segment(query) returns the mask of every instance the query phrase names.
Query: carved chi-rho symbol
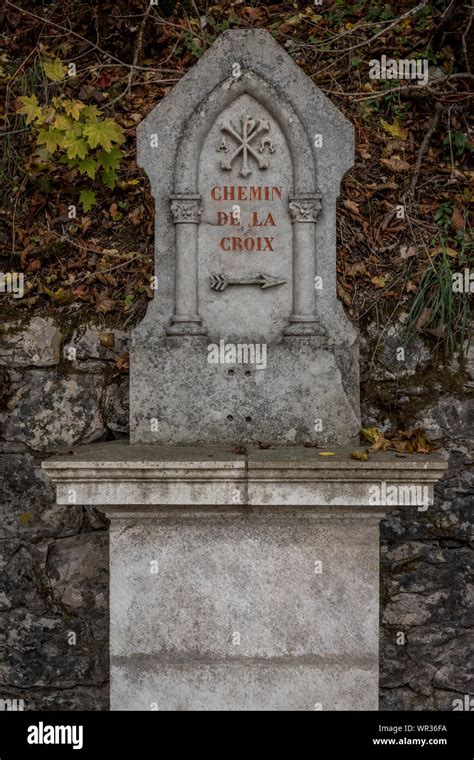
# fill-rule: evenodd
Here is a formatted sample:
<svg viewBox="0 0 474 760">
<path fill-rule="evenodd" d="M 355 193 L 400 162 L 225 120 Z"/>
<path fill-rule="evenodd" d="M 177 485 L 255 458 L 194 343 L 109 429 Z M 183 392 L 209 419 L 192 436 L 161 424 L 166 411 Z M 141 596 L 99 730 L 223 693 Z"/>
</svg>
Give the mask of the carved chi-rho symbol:
<svg viewBox="0 0 474 760">
<path fill-rule="evenodd" d="M 275 151 L 273 143 L 269 137 L 263 137 L 260 142 L 260 145 L 256 151 L 250 143 L 270 129 L 269 121 L 261 119 L 257 122 L 251 116 L 247 115 L 241 119 L 242 131 L 240 135 L 230 121 L 222 121 L 220 126 L 221 131 L 230 135 L 239 143 L 237 148 L 228 156 L 224 156 L 221 160 L 221 168 L 225 170 L 231 170 L 234 161 L 242 152 L 242 163 L 239 172 L 241 176 L 246 177 L 253 172 L 249 167 L 249 155 L 257 162 L 260 169 L 268 168 L 269 160 L 266 151 L 267 146 L 270 153 Z M 218 150 L 228 153 L 230 149 L 228 147 L 225 139 L 223 137 Z"/>
</svg>

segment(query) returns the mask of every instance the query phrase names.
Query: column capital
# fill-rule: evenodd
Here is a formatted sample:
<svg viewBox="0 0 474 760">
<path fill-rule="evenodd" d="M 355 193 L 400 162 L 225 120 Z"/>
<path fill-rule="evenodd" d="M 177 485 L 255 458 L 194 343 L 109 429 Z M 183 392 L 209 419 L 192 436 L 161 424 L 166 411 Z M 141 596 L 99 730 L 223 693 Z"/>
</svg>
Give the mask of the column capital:
<svg viewBox="0 0 474 760">
<path fill-rule="evenodd" d="M 289 201 L 289 210 L 292 223 L 315 223 L 321 208 L 321 193 L 317 192 L 318 193 L 302 194 L 295 196 L 290 196 Z"/>
<path fill-rule="evenodd" d="M 198 194 L 181 194 L 170 196 L 170 208 L 173 221 L 176 224 L 182 223 L 193 224 L 199 224 L 202 213 L 202 197 Z"/>
</svg>

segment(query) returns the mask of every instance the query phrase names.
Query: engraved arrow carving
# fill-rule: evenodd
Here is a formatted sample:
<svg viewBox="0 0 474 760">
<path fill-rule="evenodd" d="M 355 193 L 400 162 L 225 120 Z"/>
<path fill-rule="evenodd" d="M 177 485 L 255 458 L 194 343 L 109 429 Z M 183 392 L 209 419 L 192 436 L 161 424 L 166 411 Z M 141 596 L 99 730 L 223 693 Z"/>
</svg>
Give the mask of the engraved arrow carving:
<svg viewBox="0 0 474 760">
<path fill-rule="evenodd" d="M 264 274 L 253 275 L 246 277 L 231 277 L 221 274 L 210 275 L 210 285 L 212 289 L 218 292 L 222 292 L 230 285 L 256 285 L 263 289 L 287 283 L 285 279 L 279 278 Z"/>
</svg>

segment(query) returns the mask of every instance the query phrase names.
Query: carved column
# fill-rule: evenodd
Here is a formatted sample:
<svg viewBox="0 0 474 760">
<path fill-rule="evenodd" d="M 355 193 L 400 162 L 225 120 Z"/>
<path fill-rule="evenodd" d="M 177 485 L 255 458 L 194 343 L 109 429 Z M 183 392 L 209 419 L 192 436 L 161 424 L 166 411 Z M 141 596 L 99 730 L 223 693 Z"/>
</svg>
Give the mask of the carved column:
<svg viewBox="0 0 474 760">
<path fill-rule="evenodd" d="M 309 193 L 290 197 L 289 202 L 290 217 L 293 225 L 293 312 L 290 318 L 290 323 L 284 331 L 286 335 L 323 335 L 324 331 L 316 314 L 315 284 L 316 268 L 315 235 L 315 226 L 321 206 L 321 193 Z"/>
<path fill-rule="evenodd" d="M 201 318 L 198 313 L 198 227 L 202 212 L 201 196 L 197 194 L 182 194 L 170 196 L 171 206 L 171 214 L 176 227 L 176 261 L 175 284 L 175 311 L 168 329 L 168 335 L 188 335 L 205 334 Z"/>
</svg>

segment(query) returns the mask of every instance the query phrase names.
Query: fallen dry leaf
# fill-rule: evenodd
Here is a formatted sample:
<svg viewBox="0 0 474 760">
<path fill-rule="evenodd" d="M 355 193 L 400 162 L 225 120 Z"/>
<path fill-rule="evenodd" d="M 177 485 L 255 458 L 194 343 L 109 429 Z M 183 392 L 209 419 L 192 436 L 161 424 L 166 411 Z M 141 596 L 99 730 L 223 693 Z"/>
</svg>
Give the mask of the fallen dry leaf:
<svg viewBox="0 0 474 760">
<path fill-rule="evenodd" d="M 429 321 L 432 311 L 429 307 L 424 307 L 421 312 L 413 326 L 413 330 L 418 332 L 422 330 L 425 324 Z"/>
<path fill-rule="evenodd" d="M 351 458 L 358 461 L 368 461 L 369 457 L 368 452 L 365 450 L 355 450 L 351 452 Z"/>
<path fill-rule="evenodd" d="M 391 124 L 381 118 L 380 123 L 384 130 L 394 137 L 400 138 L 402 140 L 406 140 L 408 136 L 408 129 L 402 128 L 396 120 Z"/>
<path fill-rule="evenodd" d="M 128 217 L 134 226 L 138 226 L 141 223 L 143 207 L 138 207 L 129 213 Z"/>
<path fill-rule="evenodd" d="M 107 296 L 99 296 L 96 301 L 96 307 L 99 312 L 103 313 L 107 313 L 111 311 L 115 308 L 116 303 L 114 299 L 112 299 Z"/>
<path fill-rule="evenodd" d="M 113 332 L 104 332 L 99 334 L 99 338 L 101 345 L 108 348 L 115 348 L 115 338 Z"/>
<path fill-rule="evenodd" d="M 375 276 L 371 278 L 371 282 L 379 288 L 384 288 L 386 285 L 387 275 L 378 275 L 380 276 Z"/>
<path fill-rule="evenodd" d="M 359 274 L 367 274 L 367 270 L 364 262 L 356 262 L 346 266 L 344 273 L 347 276 L 355 276 Z"/>
<path fill-rule="evenodd" d="M 337 294 L 343 301 L 347 306 L 350 306 L 352 302 L 352 299 L 348 292 L 342 287 L 338 281 L 337 286 Z"/>
<path fill-rule="evenodd" d="M 393 157 L 389 159 L 380 159 L 380 163 L 385 166 L 389 169 L 394 172 L 403 172 L 411 170 L 411 165 L 407 162 L 397 157 Z"/>
<path fill-rule="evenodd" d="M 348 200 L 344 200 L 344 201 L 343 205 L 351 211 L 358 216 L 360 215 L 359 207 L 357 205 L 354 201 Z"/>
<path fill-rule="evenodd" d="M 429 251 L 429 256 L 434 256 L 444 252 L 448 255 L 453 258 L 458 256 L 458 251 L 450 247 L 446 246 L 447 247 L 439 246 L 438 247 Z"/>
<path fill-rule="evenodd" d="M 460 208 L 456 205 L 453 210 L 451 221 L 452 227 L 456 230 L 465 230 L 465 220 Z"/>
<path fill-rule="evenodd" d="M 119 357 L 116 361 L 116 366 L 120 372 L 127 373 L 129 370 L 129 353 L 125 353 Z"/>
<path fill-rule="evenodd" d="M 380 450 L 384 451 L 391 447 L 391 441 L 387 440 L 382 432 L 374 427 L 370 428 L 365 428 L 361 429 L 360 434 L 363 439 L 369 443 L 371 443 L 370 451 L 378 451 Z"/>
</svg>

